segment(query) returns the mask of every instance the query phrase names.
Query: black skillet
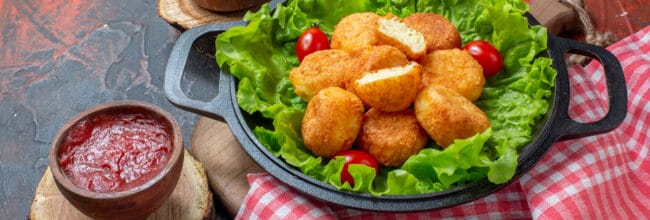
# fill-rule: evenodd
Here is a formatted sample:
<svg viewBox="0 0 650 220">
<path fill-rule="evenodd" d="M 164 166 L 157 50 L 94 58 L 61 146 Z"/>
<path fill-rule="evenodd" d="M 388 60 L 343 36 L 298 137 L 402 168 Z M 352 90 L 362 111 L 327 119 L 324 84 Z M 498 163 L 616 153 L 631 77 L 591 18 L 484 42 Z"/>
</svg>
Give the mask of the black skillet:
<svg viewBox="0 0 650 220">
<path fill-rule="evenodd" d="M 164 90 L 170 102 L 182 109 L 208 117 L 226 122 L 234 135 L 249 156 L 274 177 L 304 194 L 328 202 L 353 208 L 377 211 L 392 211 L 396 212 L 430 210 L 452 206 L 472 201 L 495 192 L 516 180 L 535 165 L 556 141 L 592 135 L 607 132 L 617 127 L 623 120 L 627 112 L 627 91 L 622 69 L 617 59 L 608 51 L 600 47 L 557 37 L 549 33 L 547 54 L 553 59 L 553 66 L 557 71 L 556 83 L 549 110 L 534 129 L 531 142 L 522 148 L 518 159 L 519 163 L 515 174 L 509 182 L 504 184 L 495 184 L 484 181 L 440 192 L 414 195 L 391 195 L 376 197 L 366 194 L 355 193 L 339 190 L 328 184 L 314 179 L 305 175 L 279 158 L 274 156 L 257 140 L 252 131 L 255 126 L 261 124 L 263 120 L 256 116 L 247 114 L 238 107 L 236 97 L 237 80 L 226 70 L 220 70 L 212 56 L 196 52 L 202 50 L 208 54 L 214 54 L 214 40 L 217 35 L 232 27 L 246 25 L 244 21 L 201 26 L 187 30 L 180 36 L 173 49 L 166 68 Z M 565 53 L 581 54 L 601 62 L 604 68 L 608 93 L 609 110 L 606 116 L 599 121 L 588 123 L 576 122 L 568 116 L 570 93 L 570 84 L 566 65 L 563 57 Z M 184 75 L 217 75 L 219 79 L 216 97 L 206 101 L 201 101 L 188 97 L 184 92 L 182 86 Z M 531 15 L 526 14 L 530 25 L 539 24 Z M 274 0 L 270 3 L 272 8 L 285 1 Z M 200 68 L 188 65 L 200 63 Z"/>
</svg>

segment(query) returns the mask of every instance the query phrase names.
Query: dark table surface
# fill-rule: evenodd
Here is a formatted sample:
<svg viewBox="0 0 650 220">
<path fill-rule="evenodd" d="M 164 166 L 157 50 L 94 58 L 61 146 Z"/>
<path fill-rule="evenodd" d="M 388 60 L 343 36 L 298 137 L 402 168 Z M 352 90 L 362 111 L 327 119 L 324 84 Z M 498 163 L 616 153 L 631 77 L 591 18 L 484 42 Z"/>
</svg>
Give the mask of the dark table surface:
<svg viewBox="0 0 650 220">
<path fill-rule="evenodd" d="M 118 100 L 139 100 L 154 103 L 173 114 L 182 127 L 185 145 L 189 144 L 190 135 L 198 116 L 176 108 L 167 101 L 162 88 L 164 71 L 169 54 L 180 33 L 157 15 L 157 0 L 71 1 L 14 0 L 0 1 L 0 36 L 0 216 L 18 220 L 27 216 L 35 188 L 48 164 L 48 154 L 53 137 L 61 126 L 76 113 L 100 103 Z M 205 80 L 187 79 L 203 83 L 210 82 Z M 193 83 L 185 83 L 191 92 Z"/>
<path fill-rule="evenodd" d="M 118 100 L 140 100 L 153 103 L 171 112 L 182 126 L 186 146 L 190 145 L 189 140 L 198 116 L 176 108 L 167 101 L 162 88 L 165 65 L 172 47 L 180 32 L 157 16 L 157 0 L 138 0 L 88 1 L 0 0 L 0 128 L 0 219 L 22 219 L 28 215 L 35 188 L 48 164 L 48 154 L 51 140 L 62 125 L 75 114 L 96 104 Z M 622 38 L 649 24 L 648 0 L 586 0 L 587 9 L 592 15 L 597 29 L 613 31 L 617 37 Z M 217 76 L 209 75 L 187 77 L 184 90 L 199 99 L 210 99 L 216 92 L 196 89 L 216 82 Z"/>
</svg>

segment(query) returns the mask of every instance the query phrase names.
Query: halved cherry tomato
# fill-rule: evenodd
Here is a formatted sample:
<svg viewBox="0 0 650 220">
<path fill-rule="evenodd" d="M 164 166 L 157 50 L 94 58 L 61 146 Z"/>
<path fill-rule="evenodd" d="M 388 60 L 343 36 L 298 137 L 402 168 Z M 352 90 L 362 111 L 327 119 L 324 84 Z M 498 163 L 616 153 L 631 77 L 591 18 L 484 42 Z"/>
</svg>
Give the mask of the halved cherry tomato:
<svg viewBox="0 0 650 220">
<path fill-rule="evenodd" d="M 465 50 L 469 52 L 478 62 L 482 66 L 484 75 L 487 77 L 490 77 L 495 75 L 499 72 L 503 65 L 503 59 L 499 51 L 493 46 L 489 43 L 485 41 L 481 40 L 476 40 L 467 43 L 463 48 Z"/>
<path fill-rule="evenodd" d="M 375 158 L 369 154 L 363 151 L 359 150 L 346 150 L 338 153 L 334 156 L 341 156 L 345 157 L 345 161 L 341 175 L 341 183 L 348 182 L 352 186 L 354 186 L 354 180 L 348 170 L 348 166 L 351 164 L 362 164 L 370 167 L 374 169 L 376 174 L 378 173 L 378 164 Z"/>
<path fill-rule="evenodd" d="M 298 57 L 299 61 L 301 61 L 308 55 L 316 51 L 321 50 L 330 49 L 330 45 L 327 37 L 325 33 L 317 27 L 311 27 L 304 31 L 298 39 L 296 46 L 296 53 Z"/>
</svg>

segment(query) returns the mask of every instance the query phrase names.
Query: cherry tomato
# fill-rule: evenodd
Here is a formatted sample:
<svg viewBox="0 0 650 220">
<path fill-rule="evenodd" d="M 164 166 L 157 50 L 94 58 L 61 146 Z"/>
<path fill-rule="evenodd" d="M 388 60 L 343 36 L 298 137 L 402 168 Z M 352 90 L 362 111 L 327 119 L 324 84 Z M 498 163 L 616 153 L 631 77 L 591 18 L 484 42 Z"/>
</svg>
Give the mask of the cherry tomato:
<svg viewBox="0 0 650 220">
<path fill-rule="evenodd" d="M 304 31 L 298 39 L 296 46 L 296 53 L 298 57 L 299 61 L 301 61 L 308 55 L 316 51 L 321 50 L 330 49 L 330 45 L 327 37 L 325 33 L 317 27 L 311 27 Z"/>
<path fill-rule="evenodd" d="M 482 66 L 484 75 L 487 77 L 490 77 L 495 75 L 499 72 L 503 65 L 503 59 L 499 51 L 493 46 L 489 43 L 485 41 L 481 40 L 476 40 L 467 43 L 463 48 L 465 50 L 469 52 L 478 62 Z"/>
<path fill-rule="evenodd" d="M 378 164 L 375 158 L 369 154 L 363 151 L 357 150 L 346 150 L 338 153 L 334 156 L 341 156 L 345 157 L 345 161 L 341 175 L 341 183 L 348 182 L 352 186 L 354 186 L 354 180 L 348 170 L 348 166 L 351 164 L 362 164 L 370 167 L 374 169 L 376 174 L 378 173 Z"/>
</svg>

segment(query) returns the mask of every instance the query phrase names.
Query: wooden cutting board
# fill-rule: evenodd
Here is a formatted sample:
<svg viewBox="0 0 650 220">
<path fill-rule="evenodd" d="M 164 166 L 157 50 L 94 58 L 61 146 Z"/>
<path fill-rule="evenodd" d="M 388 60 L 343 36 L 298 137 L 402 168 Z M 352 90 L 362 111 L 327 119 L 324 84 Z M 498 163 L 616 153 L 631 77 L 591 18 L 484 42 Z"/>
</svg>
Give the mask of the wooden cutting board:
<svg viewBox="0 0 650 220">
<path fill-rule="evenodd" d="M 184 158 L 181 176 L 170 198 L 158 210 L 148 217 L 149 220 L 164 219 L 176 219 L 180 220 L 191 219 L 214 219 L 216 215 L 214 208 L 212 195 L 209 191 L 205 172 L 200 163 L 186 152 Z M 32 220 L 57 219 L 79 220 L 84 219 L 92 219 L 79 211 L 70 203 L 65 199 L 56 186 L 54 179 L 48 167 L 37 187 L 28 218 Z"/>
<path fill-rule="evenodd" d="M 208 177 L 210 187 L 221 201 L 229 213 L 234 216 L 239 209 L 249 188 L 246 174 L 263 172 L 263 169 L 255 163 L 241 147 L 231 132 L 227 124 L 219 121 L 204 117 L 201 117 L 197 122 L 191 138 L 191 152 L 203 165 Z"/>
<path fill-rule="evenodd" d="M 205 117 L 201 117 L 195 126 L 190 142 L 192 154 L 202 163 L 207 173 L 210 187 L 220 200 L 230 215 L 234 216 L 238 211 L 249 188 L 245 174 L 264 171 L 256 163 L 252 161 L 238 143 L 225 123 Z M 240 20 L 247 10 L 231 12 L 213 12 L 200 7 L 194 0 L 158 0 L 158 14 L 169 23 L 184 30 L 207 24 Z M 249 10 L 256 11 L 260 5 L 256 5 Z"/>
<path fill-rule="evenodd" d="M 171 24 L 182 29 L 189 29 L 198 26 L 208 24 L 241 20 L 242 18 L 248 10 L 257 11 L 261 5 L 261 4 L 256 5 L 248 9 L 230 12 L 214 12 L 201 7 L 193 0 L 159 0 L 158 5 L 158 12 L 159 16 Z M 262 0 L 256 0 L 259 2 L 266 2 Z"/>
</svg>

